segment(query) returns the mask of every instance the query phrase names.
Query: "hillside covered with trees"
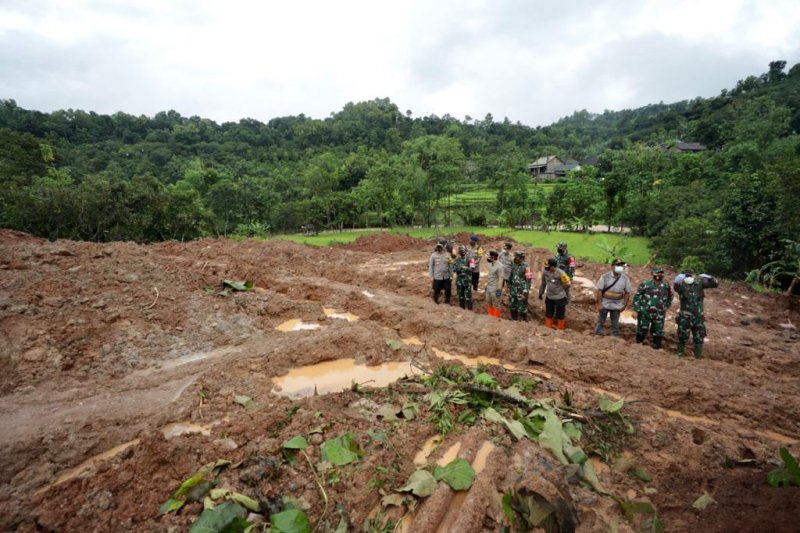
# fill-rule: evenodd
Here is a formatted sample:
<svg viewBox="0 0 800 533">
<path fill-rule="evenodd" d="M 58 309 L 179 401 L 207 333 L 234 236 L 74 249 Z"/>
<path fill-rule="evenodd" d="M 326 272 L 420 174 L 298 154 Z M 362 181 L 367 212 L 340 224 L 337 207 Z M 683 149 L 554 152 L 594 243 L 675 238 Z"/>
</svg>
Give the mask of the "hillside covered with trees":
<svg viewBox="0 0 800 533">
<path fill-rule="evenodd" d="M 633 232 L 651 237 L 658 258 L 677 266 L 689 255 L 718 273 L 741 274 L 771 263 L 769 268 L 790 271 L 800 257 L 800 134 L 800 63 L 787 70 L 785 61 L 774 61 L 764 75 L 748 77 L 715 97 L 599 114 L 580 111 L 547 127 L 532 127 L 493 118 L 415 117 L 386 98 L 348 104 L 324 120 L 303 115 L 222 123 L 169 111 L 151 117 L 69 110 L 49 113 L 23 109 L 10 99 L 0 101 L 0 226 L 52 239 L 63 238 L 98 241 L 192 239 L 208 235 L 256 235 L 297 230 L 304 223 L 326 228 L 450 223 L 586 227 L 598 223 L 630 226 Z M 547 153 L 576 157 L 599 156 L 597 166 L 586 166 L 549 190 L 532 186 L 525 166 Z M 450 200 L 468 186 L 493 190 L 494 205 L 462 206 Z M 672 149 L 678 141 L 702 142 L 708 150 L 683 154 Z"/>
</svg>

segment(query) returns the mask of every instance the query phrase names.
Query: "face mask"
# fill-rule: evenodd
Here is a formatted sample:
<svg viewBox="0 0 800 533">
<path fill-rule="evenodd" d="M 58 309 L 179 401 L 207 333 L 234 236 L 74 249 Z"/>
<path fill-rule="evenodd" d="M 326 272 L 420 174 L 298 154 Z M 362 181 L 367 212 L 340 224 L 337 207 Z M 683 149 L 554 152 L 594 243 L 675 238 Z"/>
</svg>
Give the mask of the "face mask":
<svg viewBox="0 0 800 533">
<path fill-rule="evenodd" d="M 613 270 L 614 270 L 614 272 L 619 274 L 624 272 L 624 267 L 622 266 L 615 266 Z"/>
<path fill-rule="evenodd" d="M 694 278 L 692 277 L 685 277 L 683 281 L 684 283 L 688 285 L 692 285 L 694 282 Z"/>
</svg>

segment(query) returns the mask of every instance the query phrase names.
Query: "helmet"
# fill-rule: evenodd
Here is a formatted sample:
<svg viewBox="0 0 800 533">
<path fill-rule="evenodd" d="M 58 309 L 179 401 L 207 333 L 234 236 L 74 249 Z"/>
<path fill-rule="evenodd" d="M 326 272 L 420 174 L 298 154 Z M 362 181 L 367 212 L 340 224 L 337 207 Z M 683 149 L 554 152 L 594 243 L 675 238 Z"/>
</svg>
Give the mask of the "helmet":
<svg viewBox="0 0 800 533">
<path fill-rule="evenodd" d="M 556 258 L 549 258 L 547 261 L 548 266 L 557 266 L 558 263 Z"/>
<path fill-rule="evenodd" d="M 437 241 L 437 243 L 443 246 L 447 243 L 447 240 L 443 238 L 438 238 Z"/>
<path fill-rule="evenodd" d="M 458 253 L 462 254 L 465 253 L 466 253 L 466 247 L 462 245 L 458 247 Z"/>
<path fill-rule="evenodd" d="M 562 241 L 563 242 L 558 242 L 557 247 L 559 249 L 563 248 L 567 248 L 567 243 Z"/>
<path fill-rule="evenodd" d="M 506 242 L 504 245 L 505 248 L 509 250 L 513 247 L 513 243 L 510 242 Z"/>
<path fill-rule="evenodd" d="M 473 242 L 477 242 L 479 239 L 478 235 L 474 234 L 473 233 L 470 237 L 470 241 Z"/>
<path fill-rule="evenodd" d="M 664 269 L 661 267 L 654 267 L 652 268 L 651 269 L 651 273 L 654 274 L 664 274 Z"/>
<path fill-rule="evenodd" d="M 514 257 L 517 258 L 525 258 L 525 253 L 522 251 L 517 251 L 514 253 Z"/>
</svg>

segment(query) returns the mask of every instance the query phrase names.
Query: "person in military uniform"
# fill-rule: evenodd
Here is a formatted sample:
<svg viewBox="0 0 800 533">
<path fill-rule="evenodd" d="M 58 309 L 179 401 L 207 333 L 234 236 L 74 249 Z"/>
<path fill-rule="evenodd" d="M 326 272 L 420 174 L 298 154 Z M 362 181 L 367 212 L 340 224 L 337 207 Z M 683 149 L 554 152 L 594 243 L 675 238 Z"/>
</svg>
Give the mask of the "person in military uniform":
<svg viewBox="0 0 800 533">
<path fill-rule="evenodd" d="M 685 345 L 691 331 L 694 345 L 694 356 L 698 359 L 702 358 L 703 346 L 706 330 L 704 322 L 704 313 L 703 306 L 705 289 L 718 287 L 719 283 L 714 277 L 707 274 L 701 274 L 697 279 L 691 270 L 683 270 L 683 279 L 679 282 L 674 283 L 673 288 L 680 299 L 680 309 L 676 318 L 678 339 L 677 354 L 680 358 L 685 352 Z"/>
<path fill-rule="evenodd" d="M 575 269 L 575 261 L 574 256 L 567 251 L 567 242 L 559 242 L 557 245 L 557 253 L 556 255 L 557 267 L 565 272 L 569 277 L 571 282 L 573 280 Z"/>
<path fill-rule="evenodd" d="M 511 270 L 509 304 L 512 320 L 527 320 L 527 302 L 531 287 L 532 274 L 528 266 L 524 261 L 525 257 L 525 253 L 521 251 L 515 252 Z"/>
<path fill-rule="evenodd" d="M 633 309 L 637 314 L 636 343 L 643 343 L 649 332 L 652 336 L 652 347 L 659 350 L 662 346 L 663 333 L 666 311 L 671 305 L 673 298 L 673 292 L 668 282 L 664 281 L 664 269 L 659 267 L 651 268 L 652 279 L 641 282 L 633 299 Z"/>
<path fill-rule="evenodd" d="M 458 254 L 456 258 L 453 262 L 452 268 L 457 277 L 456 284 L 456 291 L 460 307 L 467 309 L 472 309 L 472 292 L 473 288 L 472 281 L 472 275 L 473 271 L 471 265 L 471 261 L 467 256 L 467 249 L 463 246 L 458 246 Z"/>
</svg>

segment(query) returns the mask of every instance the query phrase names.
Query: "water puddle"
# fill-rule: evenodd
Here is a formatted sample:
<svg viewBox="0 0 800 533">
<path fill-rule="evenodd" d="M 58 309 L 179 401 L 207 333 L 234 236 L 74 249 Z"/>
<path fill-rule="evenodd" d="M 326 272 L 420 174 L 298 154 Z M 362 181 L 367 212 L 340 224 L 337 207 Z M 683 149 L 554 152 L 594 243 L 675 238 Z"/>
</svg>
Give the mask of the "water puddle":
<svg viewBox="0 0 800 533">
<path fill-rule="evenodd" d="M 90 458 L 80 464 L 61 473 L 54 482 L 43 487 L 37 490 L 33 495 L 38 495 L 54 487 L 79 476 L 89 470 L 99 462 L 115 457 L 123 452 L 132 446 L 139 444 L 139 438 L 134 440 L 121 444 L 107 451 Z"/>
<path fill-rule="evenodd" d="M 330 318 L 337 319 L 345 320 L 349 322 L 354 322 L 359 320 L 358 316 L 348 312 L 346 313 L 341 313 L 332 308 L 327 308 L 323 307 L 323 311 L 326 316 Z"/>
<path fill-rule="evenodd" d="M 446 533 L 452 530 L 452 527 L 460 515 L 462 509 L 469 494 L 469 491 L 457 491 L 450 503 L 448 510 L 437 528 L 437 533 Z M 486 440 L 478 451 L 472 465 L 476 478 L 485 468 L 487 458 L 496 446 Z"/>
<path fill-rule="evenodd" d="M 300 319 L 291 319 L 281 324 L 275 328 L 277 331 L 286 332 L 306 330 L 312 330 L 319 329 L 322 327 L 318 324 L 312 323 L 305 323 Z"/>
<path fill-rule="evenodd" d="M 437 465 L 444 467 L 451 462 L 456 458 L 461 447 L 461 442 L 459 441 L 452 445 L 443 455 L 437 462 Z"/>
<path fill-rule="evenodd" d="M 311 396 L 316 393 L 323 394 L 342 391 L 349 389 L 354 381 L 361 384 L 365 384 L 376 387 L 384 387 L 406 375 L 413 374 L 414 369 L 409 362 L 391 362 L 373 366 L 362 365 L 356 365 L 354 359 L 346 358 L 293 369 L 283 376 L 273 378 L 273 382 L 278 388 L 277 393 L 295 399 Z"/>
<path fill-rule="evenodd" d="M 400 340 L 405 344 L 411 346 L 423 346 L 424 344 L 418 337 L 414 336 L 412 337 Z"/>
<path fill-rule="evenodd" d="M 435 435 L 427 440 L 423 445 L 422 449 L 415 455 L 414 460 L 414 464 L 417 466 L 423 466 L 427 463 L 427 459 L 430 455 L 442 441 L 442 435 Z"/>
<path fill-rule="evenodd" d="M 514 365 L 502 363 L 499 358 L 496 358 L 484 356 L 478 356 L 473 358 L 462 355 L 455 355 L 433 347 L 432 350 L 437 357 L 446 360 L 456 360 L 461 362 L 467 366 L 490 365 L 498 365 L 510 370 L 517 370 Z"/>
<path fill-rule="evenodd" d="M 177 423 L 171 423 L 163 427 L 161 431 L 167 440 L 186 434 L 199 433 L 205 436 L 211 436 L 211 428 L 217 424 L 200 425 L 188 422 L 179 422 Z"/>
<path fill-rule="evenodd" d="M 664 409 L 663 410 L 669 417 L 683 420 L 694 423 L 700 423 L 712 425 L 718 425 L 720 422 L 701 416 L 697 416 L 687 415 L 679 411 Z"/>
</svg>

